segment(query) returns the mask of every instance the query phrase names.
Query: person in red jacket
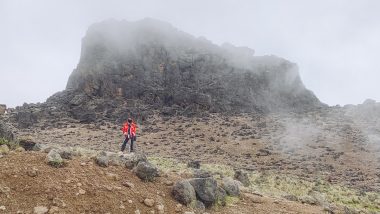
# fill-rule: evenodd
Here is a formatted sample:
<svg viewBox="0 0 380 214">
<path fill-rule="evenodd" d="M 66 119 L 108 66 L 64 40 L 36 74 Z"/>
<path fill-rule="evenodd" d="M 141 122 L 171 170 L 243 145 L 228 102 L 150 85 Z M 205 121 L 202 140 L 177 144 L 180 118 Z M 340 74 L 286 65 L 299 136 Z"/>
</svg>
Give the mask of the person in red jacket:
<svg viewBox="0 0 380 214">
<path fill-rule="evenodd" d="M 129 140 L 131 140 L 130 147 L 130 152 L 134 152 L 134 143 L 136 140 L 136 125 L 131 118 L 128 118 L 127 122 L 124 125 L 122 129 L 123 134 L 125 137 L 125 139 L 122 145 L 121 150 L 123 153 Z"/>
</svg>

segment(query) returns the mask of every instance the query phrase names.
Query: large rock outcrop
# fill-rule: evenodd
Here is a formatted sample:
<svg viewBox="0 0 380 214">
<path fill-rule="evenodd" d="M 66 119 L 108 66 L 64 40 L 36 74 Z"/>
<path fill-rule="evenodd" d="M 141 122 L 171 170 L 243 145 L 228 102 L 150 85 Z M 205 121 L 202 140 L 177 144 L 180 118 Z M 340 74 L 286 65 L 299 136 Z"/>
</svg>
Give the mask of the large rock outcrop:
<svg viewBox="0 0 380 214">
<path fill-rule="evenodd" d="M 273 56 L 265 56 L 259 57 L 253 56 L 254 51 L 248 48 L 236 47 L 229 44 L 218 46 L 202 38 L 196 38 L 177 29 L 166 23 L 150 19 L 134 22 L 108 20 L 91 26 L 83 39 L 81 58 L 77 68 L 72 72 L 66 88 L 84 93 L 73 98 L 72 103 L 87 99 L 82 97 L 97 97 L 127 100 L 127 105 L 137 105 L 141 103 L 155 108 L 172 107 L 177 114 L 186 111 L 206 110 L 214 112 L 235 112 L 293 110 L 302 111 L 322 105 L 318 99 L 304 87 L 300 79 L 296 65 L 284 59 Z"/>
<path fill-rule="evenodd" d="M 146 19 L 134 22 L 109 20 L 92 25 L 82 40 L 82 47 L 80 60 L 77 67 L 72 73 L 68 81 L 66 90 L 57 93 L 48 99 L 46 103 L 40 105 L 48 110 L 40 111 L 30 110 L 30 106 L 19 110 L 17 119 L 20 127 L 27 127 L 34 123 L 41 117 L 60 118 L 68 116 L 83 122 L 94 122 L 99 118 L 120 121 L 129 116 L 143 118 L 155 110 L 167 115 L 185 115 L 189 116 L 206 112 L 240 113 L 240 112 L 307 111 L 323 106 L 313 93 L 305 88 L 299 76 L 297 65 L 284 59 L 274 56 L 254 56 L 254 50 L 244 47 L 236 47 L 230 44 L 218 46 L 203 38 L 196 38 L 175 28 L 167 23 L 151 19 Z"/>
</svg>

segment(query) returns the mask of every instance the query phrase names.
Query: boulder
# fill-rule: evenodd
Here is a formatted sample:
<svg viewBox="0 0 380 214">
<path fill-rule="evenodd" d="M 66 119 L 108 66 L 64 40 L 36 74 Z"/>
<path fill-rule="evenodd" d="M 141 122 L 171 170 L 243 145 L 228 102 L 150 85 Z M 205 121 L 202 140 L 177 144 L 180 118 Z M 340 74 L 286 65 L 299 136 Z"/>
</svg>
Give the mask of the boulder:
<svg viewBox="0 0 380 214">
<path fill-rule="evenodd" d="M 192 160 L 188 162 L 187 165 L 188 168 L 200 169 L 200 161 L 194 160 Z"/>
<path fill-rule="evenodd" d="M 126 168 L 131 169 L 132 169 L 137 166 L 139 162 L 146 162 L 147 160 L 147 158 L 145 154 L 141 153 L 131 153 L 127 154 L 124 154 L 120 156 L 120 159 L 123 165 L 125 165 Z"/>
<path fill-rule="evenodd" d="M 106 152 L 101 152 L 100 154 L 95 157 L 95 160 L 96 164 L 102 167 L 108 167 L 109 165 L 109 158 Z"/>
<path fill-rule="evenodd" d="M 34 207 L 33 212 L 35 214 L 44 214 L 48 213 L 49 209 L 47 207 L 43 206 L 36 206 L 38 207 Z"/>
<path fill-rule="evenodd" d="M 28 128 L 35 124 L 38 120 L 37 121 L 37 116 L 29 110 L 27 109 L 19 111 L 18 111 L 16 115 L 16 119 L 19 128 Z"/>
<path fill-rule="evenodd" d="M 198 199 L 204 203 L 206 207 L 213 205 L 216 199 L 217 186 L 217 182 L 215 179 L 211 178 L 195 178 L 189 180 L 190 183 L 193 187 L 196 193 Z"/>
<path fill-rule="evenodd" d="M 251 183 L 250 182 L 249 176 L 247 172 L 243 170 L 236 170 L 234 175 L 234 179 L 235 179 L 239 181 L 246 187 L 250 186 Z"/>
<path fill-rule="evenodd" d="M 176 200 L 182 204 L 185 205 L 190 205 L 190 204 L 195 202 L 196 200 L 196 194 L 194 188 L 187 179 L 182 181 L 179 181 L 175 183 L 172 190 L 172 194 L 175 200 Z"/>
<path fill-rule="evenodd" d="M 0 104 L 0 115 L 4 115 L 5 113 L 7 108 L 6 105 L 2 104 Z"/>
<path fill-rule="evenodd" d="M 146 181 L 153 181 L 155 177 L 159 176 L 158 175 L 158 170 L 155 166 L 148 162 L 142 161 L 140 161 L 137 165 L 134 170 L 135 173 L 141 180 Z"/>
<path fill-rule="evenodd" d="M 65 165 L 64 161 L 60 155 L 58 150 L 54 149 L 53 149 L 47 154 L 46 159 L 48 164 L 54 167 L 58 167 L 56 168 L 63 167 Z"/>
<path fill-rule="evenodd" d="M 73 153 L 74 153 L 72 148 L 63 148 L 65 149 L 60 149 L 58 150 L 60 155 L 63 159 L 71 160 L 73 155 Z"/>
<path fill-rule="evenodd" d="M 222 188 L 226 191 L 227 195 L 232 196 L 239 196 L 240 194 L 239 182 L 232 179 L 233 178 L 227 177 L 223 179 L 222 184 Z"/>
<path fill-rule="evenodd" d="M 19 141 L 19 146 L 20 146 L 26 150 L 26 151 L 30 151 L 33 150 L 34 146 L 35 148 L 36 143 L 31 140 L 27 139 L 22 139 L 20 140 Z"/>
<path fill-rule="evenodd" d="M 14 140 L 14 136 L 12 132 L 10 127 L 6 124 L 4 122 L 0 121 L 0 138 L 4 138 L 6 140 L 10 141 Z"/>
</svg>

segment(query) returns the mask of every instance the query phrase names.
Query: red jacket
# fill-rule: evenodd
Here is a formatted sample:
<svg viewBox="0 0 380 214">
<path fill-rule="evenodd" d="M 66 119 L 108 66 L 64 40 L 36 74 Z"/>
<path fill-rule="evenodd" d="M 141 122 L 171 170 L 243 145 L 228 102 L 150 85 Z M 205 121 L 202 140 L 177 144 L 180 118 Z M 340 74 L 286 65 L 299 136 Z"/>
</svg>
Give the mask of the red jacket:
<svg viewBox="0 0 380 214">
<path fill-rule="evenodd" d="M 129 122 L 125 123 L 122 129 L 123 133 L 124 134 L 128 134 L 129 125 L 132 125 L 131 126 L 130 133 L 131 137 L 132 137 L 136 136 L 136 124 L 133 122 L 130 124 L 128 123 Z"/>
</svg>

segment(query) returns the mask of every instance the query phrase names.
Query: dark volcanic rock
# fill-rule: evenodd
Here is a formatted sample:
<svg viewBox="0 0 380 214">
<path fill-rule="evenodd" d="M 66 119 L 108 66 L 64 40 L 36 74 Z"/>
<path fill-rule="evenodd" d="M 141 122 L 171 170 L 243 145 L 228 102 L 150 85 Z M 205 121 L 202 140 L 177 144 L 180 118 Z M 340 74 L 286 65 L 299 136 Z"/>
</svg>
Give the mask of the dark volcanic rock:
<svg viewBox="0 0 380 214">
<path fill-rule="evenodd" d="M 0 138 L 4 138 L 4 139 L 12 141 L 14 138 L 14 136 L 9 126 L 3 122 L 1 120 L 0 122 Z"/>
<path fill-rule="evenodd" d="M 220 46 L 214 44 L 202 38 L 196 38 L 175 28 L 169 24 L 151 19 L 145 19 L 135 22 L 109 20 L 92 25 L 88 30 L 82 41 L 82 48 L 81 57 L 77 67 L 70 76 L 66 89 L 51 96 L 46 103 L 35 105 L 27 105 L 16 109 L 14 119 L 20 128 L 28 128 L 42 119 L 49 119 L 54 121 L 58 118 L 70 117 L 82 123 L 89 123 L 100 120 L 108 120 L 121 122 L 130 117 L 143 120 L 155 110 L 166 116 L 181 115 L 187 116 L 204 115 L 210 112 L 236 113 L 245 112 L 266 112 L 287 111 L 302 112 L 316 109 L 324 106 L 313 93 L 305 88 L 300 78 L 297 65 L 284 59 L 274 56 L 254 56 L 254 50 L 243 47 L 237 47 L 227 44 Z"/>
<path fill-rule="evenodd" d="M 241 182 L 244 186 L 248 187 L 250 185 L 250 181 L 248 173 L 243 170 L 236 170 L 234 176 L 235 179 Z"/>
<path fill-rule="evenodd" d="M 69 102 L 71 106 L 79 106 L 88 103 L 88 99 L 127 100 L 124 104 L 129 107 L 130 111 L 125 113 L 133 114 L 137 103 L 139 107 L 158 108 L 165 114 L 170 115 L 181 113 L 190 115 L 194 112 L 206 110 L 214 112 L 239 112 L 284 110 L 303 111 L 321 106 L 321 104 L 314 94 L 306 89 L 301 82 L 296 65 L 284 59 L 273 56 L 267 56 L 259 57 L 253 56 L 254 51 L 248 48 L 240 48 L 229 45 L 217 46 L 204 39 L 199 39 L 178 30 L 169 24 L 151 19 L 146 19 L 135 22 L 109 20 L 91 26 L 83 40 L 81 58 L 77 68 L 72 72 L 66 88 L 86 95 L 74 96 Z M 101 110 L 113 111 L 112 107 L 104 106 Z"/>
<path fill-rule="evenodd" d="M 23 139 L 22 138 L 19 142 L 19 146 L 20 146 L 26 150 L 27 151 L 31 151 L 35 148 L 36 144 L 36 143 L 31 140 Z"/>
<path fill-rule="evenodd" d="M 186 180 L 182 181 L 178 181 L 173 187 L 172 192 L 173 197 L 179 202 L 184 205 L 190 205 L 190 204 L 195 202 L 196 200 L 196 194 L 194 189 L 192 185 Z"/>
<path fill-rule="evenodd" d="M 208 207 L 215 203 L 216 199 L 217 189 L 217 182 L 215 179 L 211 178 L 195 178 L 189 180 L 190 184 L 193 186 L 196 193 L 198 199 L 201 201 Z"/>
<path fill-rule="evenodd" d="M 158 174 L 158 169 L 153 165 L 148 162 L 142 161 L 138 163 L 134 170 L 136 174 L 141 180 L 146 181 L 153 181 L 156 176 L 157 178 Z"/>
</svg>

